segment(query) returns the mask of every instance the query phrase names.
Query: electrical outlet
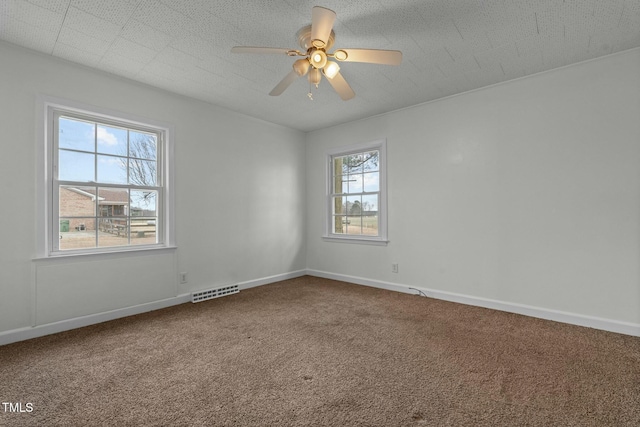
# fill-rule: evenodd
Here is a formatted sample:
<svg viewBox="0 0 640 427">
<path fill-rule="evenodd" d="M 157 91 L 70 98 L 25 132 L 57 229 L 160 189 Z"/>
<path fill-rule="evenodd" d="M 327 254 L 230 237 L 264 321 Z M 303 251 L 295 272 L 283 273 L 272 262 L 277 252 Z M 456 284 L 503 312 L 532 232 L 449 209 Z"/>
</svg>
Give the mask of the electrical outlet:
<svg viewBox="0 0 640 427">
<path fill-rule="evenodd" d="M 394 273 L 398 273 L 399 269 L 399 267 L 398 263 L 392 263 L 392 272 Z"/>
<path fill-rule="evenodd" d="M 187 273 L 185 272 L 181 272 L 180 275 L 180 283 L 182 284 L 187 283 Z"/>
</svg>

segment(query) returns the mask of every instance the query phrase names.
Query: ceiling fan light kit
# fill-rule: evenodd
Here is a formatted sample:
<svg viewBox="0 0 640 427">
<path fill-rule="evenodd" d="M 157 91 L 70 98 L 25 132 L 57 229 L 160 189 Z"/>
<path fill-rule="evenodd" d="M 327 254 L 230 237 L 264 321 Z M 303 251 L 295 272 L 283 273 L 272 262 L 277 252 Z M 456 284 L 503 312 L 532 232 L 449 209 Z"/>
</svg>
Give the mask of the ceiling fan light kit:
<svg viewBox="0 0 640 427">
<path fill-rule="evenodd" d="M 316 48 L 312 49 L 309 55 L 309 60 L 312 66 L 317 69 L 322 69 L 326 65 L 327 61 L 327 56 L 325 52 L 321 49 Z"/>
<path fill-rule="evenodd" d="M 231 53 L 254 53 L 285 54 L 290 57 L 299 56 L 305 57 L 295 61 L 292 66 L 293 70 L 282 79 L 269 94 L 273 96 L 278 96 L 299 77 L 306 75 L 310 83 L 318 87 L 323 74 L 334 89 L 343 100 L 348 100 L 354 97 L 355 93 L 340 73 L 340 66 L 336 62 L 327 60 L 332 58 L 338 61 L 370 63 L 392 65 L 400 65 L 402 58 L 402 52 L 395 50 L 360 49 L 339 49 L 332 53 L 326 52 L 333 47 L 335 40 L 335 34 L 332 28 L 336 18 L 336 12 L 326 8 L 315 6 L 312 10 L 312 23 L 300 29 L 297 33 L 298 42 L 303 51 L 277 48 L 236 46 L 231 49 Z"/>
<path fill-rule="evenodd" d="M 339 65 L 335 62 L 329 61 L 327 61 L 327 63 L 323 69 L 323 74 L 329 79 L 333 79 L 339 71 L 340 69 Z"/>
<path fill-rule="evenodd" d="M 321 78 L 320 70 L 316 68 L 312 68 L 309 72 L 308 77 L 309 83 L 314 85 L 317 87 L 320 82 Z"/>
<path fill-rule="evenodd" d="M 293 68 L 298 75 L 298 76 L 302 76 L 306 75 L 311 65 L 309 61 L 305 58 L 306 59 L 300 59 L 294 62 L 293 67 Z"/>
</svg>

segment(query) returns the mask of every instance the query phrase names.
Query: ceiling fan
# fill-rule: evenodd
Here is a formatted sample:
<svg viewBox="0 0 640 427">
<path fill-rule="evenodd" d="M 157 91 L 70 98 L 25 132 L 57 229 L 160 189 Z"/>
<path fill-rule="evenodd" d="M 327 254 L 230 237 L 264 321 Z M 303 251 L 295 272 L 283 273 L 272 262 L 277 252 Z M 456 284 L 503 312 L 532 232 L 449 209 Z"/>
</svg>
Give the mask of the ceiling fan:
<svg viewBox="0 0 640 427">
<path fill-rule="evenodd" d="M 348 100 L 354 97 L 355 93 L 340 73 L 340 67 L 337 62 L 328 60 L 333 59 L 342 62 L 357 62 L 392 65 L 400 65 L 402 58 L 402 52 L 395 50 L 361 49 L 338 49 L 331 53 L 327 52 L 334 46 L 335 34 L 332 28 L 336 19 L 336 12 L 326 8 L 315 6 L 312 10 L 312 23 L 300 29 L 296 35 L 302 51 L 293 49 L 261 47 L 237 46 L 231 49 L 231 53 L 285 54 L 291 57 L 299 56 L 304 58 L 296 60 L 293 64 L 293 70 L 282 79 L 268 95 L 277 96 L 281 94 L 298 78 L 307 75 L 309 83 L 318 87 L 322 73 L 343 100 Z"/>
</svg>

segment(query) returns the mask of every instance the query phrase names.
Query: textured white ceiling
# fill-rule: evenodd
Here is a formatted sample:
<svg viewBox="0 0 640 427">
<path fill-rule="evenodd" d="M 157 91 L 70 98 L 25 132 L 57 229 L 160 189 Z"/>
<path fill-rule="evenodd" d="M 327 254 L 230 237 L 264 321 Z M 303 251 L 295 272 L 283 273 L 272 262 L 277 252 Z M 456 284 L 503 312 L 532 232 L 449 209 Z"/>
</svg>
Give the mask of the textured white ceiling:
<svg viewBox="0 0 640 427">
<path fill-rule="evenodd" d="M 640 46 L 640 0 L 321 0 L 0 0 L 0 39 L 32 49 L 195 98 L 271 122 L 306 131 L 371 116 L 485 86 Z M 230 54 L 231 47 L 238 45 L 298 48 L 295 32 L 311 21 L 311 8 L 317 4 L 337 12 L 335 48 L 366 48 L 402 50 L 404 62 L 398 67 L 358 63 L 341 63 L 341 73 L 356 92 L 356 98 L 343 102 L 325 80 L 315 92 L 312 101 L 308 99 L 309 84 L 305 78 L 299 79 L 280 97 L 268 96 L 271 89 L 288 73 L 295 58 L 276 55 Z"/>
</svg>

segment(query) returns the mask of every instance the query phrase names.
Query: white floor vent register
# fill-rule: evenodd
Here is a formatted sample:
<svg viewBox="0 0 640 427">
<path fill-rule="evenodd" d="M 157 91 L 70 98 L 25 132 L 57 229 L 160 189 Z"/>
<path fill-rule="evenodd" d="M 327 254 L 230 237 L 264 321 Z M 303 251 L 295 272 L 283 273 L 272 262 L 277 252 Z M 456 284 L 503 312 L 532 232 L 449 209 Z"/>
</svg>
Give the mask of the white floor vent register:
<svg viewBox="0 0 640 427">
<path fill-rule="evenodd" d="M 216 298 L 232 294 L 238 293 L 239 289 L 238 285 L 229 285 L 231 286 L 226 286 L 208 290 L 193 292 L 191 300 L 193 304 L 194 303 Z"/>
</svg>

